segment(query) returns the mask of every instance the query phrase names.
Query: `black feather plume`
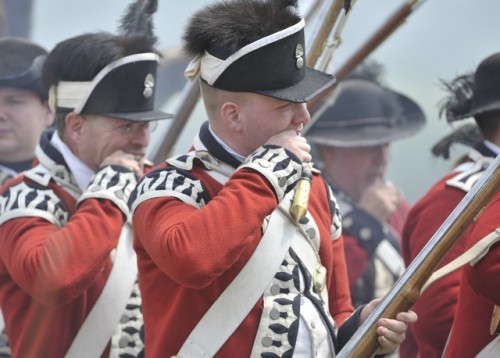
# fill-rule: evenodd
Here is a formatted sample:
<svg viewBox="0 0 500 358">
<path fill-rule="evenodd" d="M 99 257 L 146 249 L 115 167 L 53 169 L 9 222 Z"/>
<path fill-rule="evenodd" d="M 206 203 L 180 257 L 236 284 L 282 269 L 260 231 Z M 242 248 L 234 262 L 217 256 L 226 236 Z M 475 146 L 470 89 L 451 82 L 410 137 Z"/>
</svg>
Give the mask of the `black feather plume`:
<svg viewBox="0 0 500 358">
<path fill-rule="evenodd" d="M 137 0 L 129 5 L 121 20 L 120 31 L 124 36 L 144 36 L 149 37 L 155 41 L 154 29 L 152 17 L 157 10 L 158 6 L 158 0 Z"/>
<path fill-rule="evenodd" d="M 457 143 L 465 145 L 471 147 L 473 147 L 482 141 L 483 137 L 481 132 L 477 124 L 473 123 L 469 123 L 461 126 L 457 128 L 452 132 L 444 137 L 434 144 L 431 150 L 433 155 L 437 157 L 442 157 L 445 159 L 449 159 L 450 155 L 450 148 L 453 144 Z"/>
<path fill-rule="evenodd" d="M 442 117 L 444 116 L 449 123 L 456 120 L 470 111 L 471 99 L 473 94 L 474 78 L 474 73 L 466 73 L 468 74 L 461 75 L 450 81 L 440 80 L 441 83 L 444 89 L 449 94 L 439 103 L 439 116 Z"/>
</svg>

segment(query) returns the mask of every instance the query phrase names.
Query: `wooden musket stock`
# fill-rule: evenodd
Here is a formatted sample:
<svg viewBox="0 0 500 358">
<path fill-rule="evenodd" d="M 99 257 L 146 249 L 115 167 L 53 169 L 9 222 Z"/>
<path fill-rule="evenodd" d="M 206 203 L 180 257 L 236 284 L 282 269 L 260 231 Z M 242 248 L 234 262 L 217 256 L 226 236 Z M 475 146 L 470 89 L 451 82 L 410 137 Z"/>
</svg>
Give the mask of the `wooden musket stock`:
<svg viewBox="0 0 500 358">
<path fill-rule="evenodd" d="M 379 347 L 376 330 L 376 322 L 381 318 L 395 318 L 397 313 L 407 311 L 419 297 L 421 289 L 451 247 L 457 242 L 461 235 L 472 222 L 476 220 L 481 211 L 491 198 L 500 189 L 500 154 L 496 158 L 448 217 L 417 256 L 393 287 L 384 297 L 378 306 L 359 328 L 337 356 L 337 358 L 364 358 L 373 356 Z"/>
</svg>

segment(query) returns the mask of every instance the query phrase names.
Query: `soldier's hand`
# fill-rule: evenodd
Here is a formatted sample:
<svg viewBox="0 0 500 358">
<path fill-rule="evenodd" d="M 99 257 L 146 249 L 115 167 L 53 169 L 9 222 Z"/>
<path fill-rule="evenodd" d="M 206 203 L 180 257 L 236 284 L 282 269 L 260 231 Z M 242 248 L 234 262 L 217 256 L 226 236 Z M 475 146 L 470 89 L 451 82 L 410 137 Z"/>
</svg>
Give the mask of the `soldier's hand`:
<svg viewBox="0 0 500 358">
<path fill-rule="evenodd" d="M 127 153 L 122 150 L 117 150 L 103 160 L 100 167 L 103 167 L 109 165 L 119 165 L 129 169 L 135 173 L 139 177 L 143 177 L 144 160 L 144 156 L 140 154 Z"/>
<path fill-rule="evenodd" d="M 385 222 L 388 218 L 397 208 L 399 204 L 399 196 L 398 191 L 395 186 L 385 183 L 382 179 L 378 179 L 371 185 L 365 189 L 358 203 L 359 206 L 376 218 L 381 222 Z"/>
<path fill-rule="evenodd" d="M 299 134 L 294 130 L 290 129 L 279 133 L 271 137 L 265 144 L 281 146 L 290 151 L 294 153 L 303 163 L 307 163 L 311 162 L 312 158 L 310 152 L 311 148 L 306 139 Z"/>
<path fill-rule="evenodd" d="M 416 322 L 418 318 L 416 313 L 410 310 L 406 312 L 400 312 L 396 315 L 396 319 L 380 318 L 377 322 L 376 326 L 377 326 L 376 330 L 378 335 L 378 340 L 380 347 L 376 354 L 387 354 L 397 349 L 404 340 L 408 325 Z M 360 316 L 360 323 L 364 322 L 366 319 L 373 311 L 379 303 L 381 299 L 375 299 L 368 303 L 363 309 Z"/>
</svg>

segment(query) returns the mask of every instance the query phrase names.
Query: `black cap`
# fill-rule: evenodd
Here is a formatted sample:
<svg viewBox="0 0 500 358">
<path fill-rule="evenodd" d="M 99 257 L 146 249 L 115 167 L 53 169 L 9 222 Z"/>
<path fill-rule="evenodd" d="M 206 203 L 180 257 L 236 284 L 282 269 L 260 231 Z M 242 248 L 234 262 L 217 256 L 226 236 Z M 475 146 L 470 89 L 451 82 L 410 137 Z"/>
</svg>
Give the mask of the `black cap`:
<svg viewBox="0 0 500 358">
<path fill-rule="evenodd" d="M 50 91 L 50 105 L 62 109 L 71 110 L 79 114 L 96 114 L 129 120 L 146 121 L 172 118 L 172 115 L 154 109 L 154 100 L 156 85 L 156 73 L 159 56 L 154 53 L 139 53 L 121 58 L 107 65 L 89 82 L 78 82 L 60 81 L 57 86 L 53 86 Z"/>
<path fill-rule="evenodd" d="M 414 134 L 425 125 L 425 116 L 419 105 L 406 96 L 370 81 L 358 79 L 342 81 L 332 94 L 333 104 L 325 102 L 324 107 L 317 112 L 321 117 L 311 126 L 306 136 L 309 142 L 328 146 L 347 147 L 356 147 L 380 145 Z"/>
<path fill-rule="evenodd" d="M 266 39 L 260 40 L 265 45 L 254 48 L 256 43 L 251 44 L 240 50 L 243 55 L 230 64 L 211 86 L 224 90 L 252 92 L 292 102 L 304 103 L 308 101 L 320 92 L 333 84 L 335 80 L 332 75 L 306 67 L 305 62 L 306 57 L 303 28 L 300 23 L 296 25 L 299 30 L 269 43 L 265 41 L 275 36 L 270 36 Z M 250 53 L 245 51 L 250 48 Z"/>
<path fill-rule="evenodd" d="M 334 83 L 335 79 L 332 75 L 306 67 L 306 56 L 304 34 L 305 21 L 294 13 L 293 1 L 266 1 L 239 0 L 235 1 L 221 2 L 197 13 L 192 20 L 185 37 L 187 51 L 196 56 L 186 70 L 186 77 L 193 80 L 199 72 L 202 80 L 212 87 L 232 92 L 252 92 L 296 103 L 306 102 Z M 286 25 L 272 27 L 274 22 L 285 21 L 284 18 L 289 19 Z M 230 42 L 227 38 L 234 40 L 229 54 L 225 41 Z M 225 21 L 215 19 L 216 14 L 220 16 L 221 12 L 226 17 Z M 213 25 L 214 20 L 221 22 L 220 26 Z M 218 29 L 224 25 L 228 26 L 226 30 Z"/>
</svg>

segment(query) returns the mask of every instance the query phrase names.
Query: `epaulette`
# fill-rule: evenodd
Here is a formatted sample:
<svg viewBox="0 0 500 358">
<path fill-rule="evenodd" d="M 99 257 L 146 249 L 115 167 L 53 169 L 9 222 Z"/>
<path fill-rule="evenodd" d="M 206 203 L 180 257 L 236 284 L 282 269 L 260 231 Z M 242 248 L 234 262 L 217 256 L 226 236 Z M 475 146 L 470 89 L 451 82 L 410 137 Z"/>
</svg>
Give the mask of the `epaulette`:
<svg viewBox="0 0 500 358">
<path fill-rule="evenodd" d="M 195 160 L 199 158 L 193 153 L 188 153 L 171 158 L 166 161 L 168 165 L 167 167 L 154 169 L 145 175 L 138 184 L 135 189 L 130 198 L 129 204 L 132 212 L 143 202 L 151 199 L 170 196 L 176 198 L 197 208 L 204 206 L 210 199 L 207 191 L 199 179 L 191 173 Z"/>
<path fill-rule="evenodd" d="M 465 163 L 459 166 L 456 171 L 458 173 L 446 181 L 446 185 L 448 186 L 457 188 L 465 192 L 469 192 L 472 187 L 481 176 L 491 162 L 485 158 L 475 161 L 477 162 L 471 162 Z"/>
<path fill-rule="evenodd" d="M 15 218 L 26 217 L 40 217 L 60 227 L 66 224 L 69 217 L 69 212 L 65 205 L 57 195 L 50 189 L 35 182 L 27 181 L 23 181 L 9 187 L 0 197 L 0 224 Z"/>
</svg>

